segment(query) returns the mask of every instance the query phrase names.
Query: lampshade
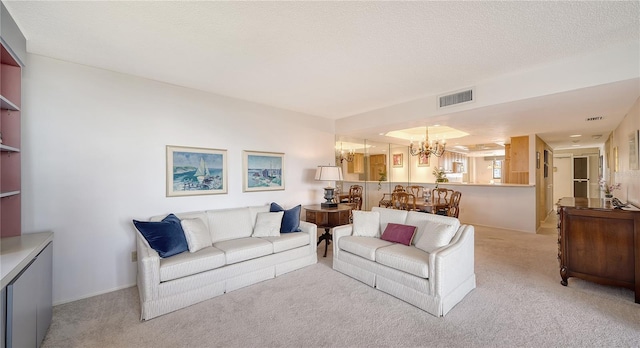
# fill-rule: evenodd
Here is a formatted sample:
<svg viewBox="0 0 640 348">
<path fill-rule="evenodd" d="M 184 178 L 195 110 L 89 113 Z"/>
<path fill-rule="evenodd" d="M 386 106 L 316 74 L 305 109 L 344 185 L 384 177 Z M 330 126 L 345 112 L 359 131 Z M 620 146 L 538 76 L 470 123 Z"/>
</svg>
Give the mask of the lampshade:
<svg viewBox="0 0 640 348">
<path fill-rule="evenodd" d="M 318 166 L 315 176 L 315 180 L 322 181 L 343 181 L 342 168 L 337 166 Z"/>
<path fill-rule="evenodd" d="M 318 166 L 316 171 L 315 180 L 322 181 L 343 181 L 342 168 L 337 166 Z M 334 208 L 339 205 L 334 201 L 334 189 L 329 183 L 329 187 L 324 188 L 324 197 L 326 201 L 320 204 L 322 208 Z"/>
</svg>

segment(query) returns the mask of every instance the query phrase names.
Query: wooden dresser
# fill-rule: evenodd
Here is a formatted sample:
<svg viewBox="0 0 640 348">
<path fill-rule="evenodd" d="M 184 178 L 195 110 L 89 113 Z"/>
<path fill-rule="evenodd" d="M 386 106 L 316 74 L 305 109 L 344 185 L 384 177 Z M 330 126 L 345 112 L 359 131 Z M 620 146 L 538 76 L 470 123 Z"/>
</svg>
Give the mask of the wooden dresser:
<svg viewBox="0 0 640 348">
<path fill-rule="evenodd" d="M 574 277 L 601 284 L 624 287 L 635 291 L 635 302 L 640 304 L 640 211 L 629 211 L 614 209 L 609 202 L 599 199 L 575 198 L 561 198 L 557 204 L 558 220 L 558 256 L 560 267 L 561 284 L 567 287 L 567 278 Z"/>
</svg>

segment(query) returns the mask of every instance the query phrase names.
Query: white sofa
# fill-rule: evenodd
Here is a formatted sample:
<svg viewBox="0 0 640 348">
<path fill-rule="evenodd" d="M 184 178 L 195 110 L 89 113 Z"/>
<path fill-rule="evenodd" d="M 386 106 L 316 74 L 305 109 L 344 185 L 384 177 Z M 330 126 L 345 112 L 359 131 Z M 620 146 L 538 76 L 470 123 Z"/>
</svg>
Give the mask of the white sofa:
<svg viewBox="0 0 640 348">
<path fill-rule="evenodd" d="M 147 320 L 249 285 L 316 263 L 317 259 L 316 244 L 317 226 L 300 220 L 300 232 L 283 233 L 276 237 L 252 237 L 258 213 L 269 212 L 269 205 L 264 206 L 203 211 L 174 214 L 181 219 L 201 219 L 210 233 L 212 245 L 195 252 L 186 251 L 169 257 L 163 258 L 151 247 L 143 235 L 137 230 L 137 242 L 138 268 L 137 281 L 141 305 L 141 320 Z M 152 217 L 149 221 L 161 221 L 166 215 Z"/>
<path fill-rule="evenodd" d="M 436 316 L 444 316 L 472 290 L 476 287 L 474 268 L 474 227 L 470 225 L 461 225 L 458 219 L 444 216 L 412 211 L 397 210 L 374 207 L 371 213 L 361 214 L 354 210 L 354 223 L 333 228 L 333 268 L 370 286 L 394 296 Z M 389 223 L 417 226 L 413 240 L 407 245 L 385 241 L 379 237 Z M 433 246 L 433 250 L 425 251 L 415 246 L 423 247 L 429 243 Z M 451 229 L 448 235 L 439 233 L 447 229 L 446 225 Z M 365 219 L 372 220 L 377 215 L 380 221 L 361 221 Z M 434 226 L 438 227 L 434 233 Z"/>
</svg>

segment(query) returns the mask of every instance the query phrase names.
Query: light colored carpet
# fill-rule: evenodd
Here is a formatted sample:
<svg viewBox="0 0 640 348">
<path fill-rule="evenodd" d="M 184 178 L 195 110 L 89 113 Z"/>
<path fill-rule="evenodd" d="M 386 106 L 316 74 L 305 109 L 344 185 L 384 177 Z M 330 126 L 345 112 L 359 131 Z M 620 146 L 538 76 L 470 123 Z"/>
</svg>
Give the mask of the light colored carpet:
<svg viewBox="0 0 640 348">
<path fill-rule="evenodd" d="M 322 259 L 323 245 L 319 246 L 319 263 L 274 279 L 250 286 L 145 322 L 139 322 L 139 304 L 137 288 L 130 288 L 54 307 L 53 322 L 42 347 L 416 347 L 420 346 L 465 347 L 610 347 L 640 346 L 640 305 L 634 303 L 633 292 L 627 289 L 603 286 L 572 278 L 568 287 L 561 286 L 557 258 L 557 237 L 552 227 L 537 235 L 517 232 L 476 227 L 476 264 L 477 288 L 469 294 L 443 318 L 437 318 L 389 295 L 376 290 L 331 269 L 331 254 Z"/>
</svg>

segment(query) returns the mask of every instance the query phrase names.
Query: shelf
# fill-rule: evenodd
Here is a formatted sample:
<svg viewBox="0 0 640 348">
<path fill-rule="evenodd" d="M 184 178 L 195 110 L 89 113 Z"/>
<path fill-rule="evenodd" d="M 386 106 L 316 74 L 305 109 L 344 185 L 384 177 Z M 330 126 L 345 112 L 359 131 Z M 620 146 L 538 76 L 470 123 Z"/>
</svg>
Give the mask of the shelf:
<svg viewBox="0 0 640 348">
<path fill-rule="evenodd" d="M 0 145 L 0 151 L 5 152 L 20 152 L 20 149 L 13 147 L 1 144 Z"/>
<path fill-rule="evenodd" d="M 17 111 L 21 110 L 16 106 L 16 105 L 3 96 L 0 95 L 0 108 L 3 109 Z"/>
<path fill-rule="evenodd" d="M 0 198 L 8 197 L 18 195 L 20 194 L 20 191 L 10 191 L 8 192 L 0 193 Z"/>
</svg>

